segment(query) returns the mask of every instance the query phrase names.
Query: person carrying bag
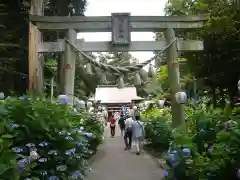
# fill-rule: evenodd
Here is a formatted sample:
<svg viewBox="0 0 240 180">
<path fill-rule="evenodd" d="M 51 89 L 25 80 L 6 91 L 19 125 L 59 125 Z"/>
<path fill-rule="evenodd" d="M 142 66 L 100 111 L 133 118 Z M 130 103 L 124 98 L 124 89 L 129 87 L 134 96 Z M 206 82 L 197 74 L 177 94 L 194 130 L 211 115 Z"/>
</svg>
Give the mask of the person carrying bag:
<svg viewBox="0 0 240 180">
<path fill-rule="evenodd" d="M 144 123 L 140 121 L 140 116 L 135 116 L 136 120 L 134 122 L 133 131 L 137 151 L 136 154 L 139 155 L 140 155 L 142 147 L 142 141 L 144 140 L 145 134 Z"/>
</svg>

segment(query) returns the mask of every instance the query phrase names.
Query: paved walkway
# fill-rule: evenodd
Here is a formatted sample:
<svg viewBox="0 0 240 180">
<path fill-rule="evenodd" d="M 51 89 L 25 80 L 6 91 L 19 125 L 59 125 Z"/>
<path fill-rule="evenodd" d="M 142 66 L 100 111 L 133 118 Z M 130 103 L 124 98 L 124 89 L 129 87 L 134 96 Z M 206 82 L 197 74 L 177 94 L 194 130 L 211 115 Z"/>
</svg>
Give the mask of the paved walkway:
<svg viewBox="0 0 240 180">
<path fill-rule="evenodd" d="M 124 151 L 124 145 L 123 138 L 120 134 L 119 130 L 117 128 L 117 134 L 115 138 L 109 138 L 109 130 L 106 130 L 105 142 L 100 148 L 97 156 L 94 162 L 91 166 L 92 171 L 91 171 L 86 179 L 89 180 L 161 180 L 163 177 L 163 170 L 158 167 L 156 163 L 149 155 L 144 152 L 138 157 L 135 153 L 135 149 L 128 151 Z"/>
</svg>

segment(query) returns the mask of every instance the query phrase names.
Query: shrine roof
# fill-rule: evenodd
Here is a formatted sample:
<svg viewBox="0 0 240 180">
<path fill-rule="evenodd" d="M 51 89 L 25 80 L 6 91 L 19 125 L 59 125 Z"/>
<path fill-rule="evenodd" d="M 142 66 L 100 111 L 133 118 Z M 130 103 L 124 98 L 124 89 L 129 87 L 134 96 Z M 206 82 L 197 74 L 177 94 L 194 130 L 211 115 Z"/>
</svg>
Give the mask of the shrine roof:
<svg viewBox="0 0 240 180">
<path fill-rule="evenodd" d="M 96 89 L 94 100 L 97 101 L 101 100 L 101 103 L 105 104 L 110 103 L 108 104 L 117 103 L 131 103 L 132 100 L 136 100 L 142 99 L 141 97 L 137 96 L 137 91 L 135 87 L 133 86 L 125 86 L 124 88 L 120 89 L 115 86 L 111 86 L 107 85 L 108 86 L 98 86 Z"/>
</svg>

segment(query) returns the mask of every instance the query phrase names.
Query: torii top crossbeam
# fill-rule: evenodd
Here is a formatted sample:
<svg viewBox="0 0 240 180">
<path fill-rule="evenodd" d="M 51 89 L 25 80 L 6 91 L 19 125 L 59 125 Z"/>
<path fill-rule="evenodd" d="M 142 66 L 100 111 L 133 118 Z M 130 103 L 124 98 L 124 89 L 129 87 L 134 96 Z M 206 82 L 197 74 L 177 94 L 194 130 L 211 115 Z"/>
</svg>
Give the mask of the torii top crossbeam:
<svg viewBox="0 0 240 180">
<path fill-rule="evenodd" d="M 112 32 L 112 16 L 90 16 L 92 17 L 84 16 L 53 16 L 30 16 L 30 21 L 35 24 L 36 24 L 39 30 L 66 30 L 70 28 L 75 29 L 80 32 Z M 120 13 L 121 14 L 128 15 L 129 17 L 130 30 L 136 32 L 152 32 L 161 31 L 168 28 L 180 29 L 193 28 L 198 28 L 203 26 L 203 21 L 207 19 L 207 16 L 204 15 L 198 16 L 191 15 L 189 16 L 129 16 L 130 14 L 128 13 Z M 114 13 L 111 15 L 118 14 L 118 13 Z"/>
</svg>

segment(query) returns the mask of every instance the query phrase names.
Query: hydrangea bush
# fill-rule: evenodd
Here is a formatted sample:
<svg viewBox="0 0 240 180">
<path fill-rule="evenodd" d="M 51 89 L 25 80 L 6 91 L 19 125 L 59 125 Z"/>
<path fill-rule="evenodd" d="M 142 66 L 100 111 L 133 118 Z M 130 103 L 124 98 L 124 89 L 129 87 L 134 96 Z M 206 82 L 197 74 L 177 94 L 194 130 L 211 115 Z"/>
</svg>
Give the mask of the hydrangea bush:
<svg viewBox="0 0 240 180">
<path fill-rule="evenodd" d="M 26 97 L 22 97 L 20 98 L 8 98 L 1 106 L 0 110 L 1 136 L 0 141 L 1 145 L 0 166 L 0 179 L 45 179 L 53 180 L 68 179 L 82 179 L 89 168 L 87 164 L 87 159 L 94 149 L 91 149 L 91 142 L 95 139 L 99 139 L 98 135 L 94 129 L 98 129 L 99 134 L 102 130 L 98 124 L 93 124 L 96 126 L 92 128 L 87 127 L 84 121 L 84 115 L 73 113 L 71 108 L 65 103 L 61 104 L 55 103 L 54 105 L 51 101 L 45 100 L 36 100 Z M 99 141 L 96 146 L 100 143 Z"/>
<path fill-rule="evenodd" d="M 164 155 L 166 162 L 164 174 L 165 179 L 174 180 L 235 180 L 240 179 L 240 109 L 238 108 L 231 110 L 228 106 L 224 110 L 220 109 L 213 109 L 202 102 L 196 109 L 186 106 L 185 113 L 186 126 L 173 129 L 171 127 L 171 118 L 169 109 L 162 110 L 157 108 L 143 112 L 142 114 L 146 122 L 146 137 L 149 142 L 155 145 L 155 149 L 158 151 L 165 147 L 169 146 Z"/>
<path fill-rule="evenodd" d="M 172 138 L 171 137 L 171 116 L 170 109 L 164 108 L 166 109 L 153 108 L 152 109 L 148 109 L 142 112 L 142 117 L 145 122 L 145 133 L 146 131 L 145 137 L 146 141 L 147 141 L 151 148 L 155 149 L 157 151 L 163 151 L 167 149 Z"/>
<path fill-rule="evenodd" d="M 230 114 L 226 111 L 206 109 L 197 109 L 189 118 L 184 128 L 180 127 L 173 132 L 173 140 L 169 149 L 166 155 L 166 162 L 168 166 L 164 174 L 166 179 L 175 180 L 173 179 L 182 180 L 202 179 L 211 180 L 235 180 L 240 179 L 240 165 L 239 161 L 240 157 L 240 126 L 239 124 L 240 116 L 236 114 L 237 110 Z"/>
</svg>

